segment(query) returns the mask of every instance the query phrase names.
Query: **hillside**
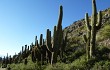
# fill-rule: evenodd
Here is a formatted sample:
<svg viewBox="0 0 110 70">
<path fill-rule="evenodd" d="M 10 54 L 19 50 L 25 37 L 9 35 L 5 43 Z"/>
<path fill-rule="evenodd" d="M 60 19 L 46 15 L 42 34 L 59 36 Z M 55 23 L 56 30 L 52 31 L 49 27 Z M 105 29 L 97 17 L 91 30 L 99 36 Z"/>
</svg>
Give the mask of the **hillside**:
<svg viewBox="0 0 110 70">
<path fill-rule="evenodd" d="M 67 33 L 68 40 L 71 41 L 68 43 L 73 43 L 74 45 L 74 40 L 76 42 L 75 40 L 77 40 L 78 45 L 79 44 L 81 44 L 83 42 L 82 39 L 79 38 L 82 38 L 83 34 L 86 34 L 86 27 L 84 23 L 85 23 L 85 19 L 82 19 L 74 22 L 72 22 L 74 23 L 69 26 L 65 28 L 64 29 L 64 33 Z M 103 12 L 102 21 L 102 27 L 99 31 L 97 37 L 98 35 L 98 38 L 97 38 L 100 43 L 100 45 L 103 44 L 105 46 L 110 46 L 110 42 L 109 44 L 110 41 L 109 38 L 110 36 L 106 36 L 108 35 L 103 33 L 102 34 L 100 33 L 104 31 L 104 29 L 106 29 L 105 32 L 107 30 L 106 27 L 110 28 L 109 27 L 110 23 L 110 8 L 109 8 L 105 10 L 103 10 L 102 14 Z M 99 37 L 102 37 L 101 40 Z M 107 31 L 108 33 L 110 32 L 108 31 Z"/>
<path fill-rule="evenodd" d="M 48 28 L 47 31 L 47 39 L 45 42 L 42 38 L 42 34 L 41 33 L 40 40 L 40 44 L 38 44 L 37 36 L 35 39 L 35 44 L 32 43 L 30 46 L 25 45 L 25 48 L 22 47 L 22 51 L 17 54 L 15 54 L 11 59 L 11 56 L 4 57 L 3 63 L 2 67 L 7 67 L 9 70 L 10 68 L 13 70 L 110 70 L 110 8 L 107 9 L 102 11 L 102 25 L 100 29 L 98 31 L 97 29 L 95 52 L 95 57 L 90 57 L 92 58 L 87 59 L 87 53 L 86 55 L 87 49 L 87 45 L 85 41 L 84 40 L 83 35 L 86 35 L 87 33 L 87 29 L 85 23 L 85 19 L 82 19 L 74 22 L 69 26 L 65 28 L 62 31 L 62 25 L 61 27 L 62 19 L 62 6 L 60 6 L 60 12 L 58 25 L 54 27 L 54 34 L 52 39 L 51 36 L 51 30 L 50 32 Z M 91 22 L 91 17 L 89 17 L 89 22 Z M 59 45 L 64 47 L 58 47 L 56 46 L 60 46 Z M 60 41 L 63 40 L 62 42 Z M 52 45 L 51 43 L 52 41 Z M 24 49 L 26 50 L 23 50 Z"/>
</svg>

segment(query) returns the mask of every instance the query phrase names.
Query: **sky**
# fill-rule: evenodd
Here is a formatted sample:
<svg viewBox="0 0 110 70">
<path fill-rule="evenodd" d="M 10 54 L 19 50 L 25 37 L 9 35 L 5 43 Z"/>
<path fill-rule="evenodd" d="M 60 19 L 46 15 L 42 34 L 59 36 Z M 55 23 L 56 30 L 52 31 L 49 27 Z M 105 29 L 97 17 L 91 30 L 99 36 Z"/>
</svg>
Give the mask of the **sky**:
<svg viewBox="0 0 110 70">
<path fill-rule="evenodd" d="M 91 2 L 93 0 L 0 0 L 0 56 L 6 56 L 7 52 L 10 55 L 14 55 L 16 51 L 17 54 L 20 50 L 21 50 L 22 46 L 27 45 L 25 44 L 30 45 L 33 41 L 33 44 L 35 40 L 35 36 L 38 36 L 38 41 L 39 39 L 40 34 L 43 34 L 44 39 L 45 38 L 46 30 L 49 29 L 52 31 L 54 26 L 57 25 L 58 20 L 59 10 L 60 5 L 64 6 L 63 7 L 63 23 L 62 21 L 63 28 L 72 24 L 73 22 L 81 19 L 84 18 L 86 12 L 88 12 L 90 16 L 91 14 L 92 9 Z M 110 7 L 110 0 L 97 0 L 97 11 L 102 10 L 103 10 Z"/>
</svg>

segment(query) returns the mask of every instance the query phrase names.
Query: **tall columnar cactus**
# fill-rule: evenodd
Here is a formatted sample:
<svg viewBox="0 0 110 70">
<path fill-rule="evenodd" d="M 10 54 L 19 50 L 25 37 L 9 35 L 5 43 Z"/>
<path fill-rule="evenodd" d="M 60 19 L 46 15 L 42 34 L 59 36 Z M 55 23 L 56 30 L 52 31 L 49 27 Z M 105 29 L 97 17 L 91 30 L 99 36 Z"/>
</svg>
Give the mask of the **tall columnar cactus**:
<svg viewBox="0 0 110 70">
<path fill-rule="evenodd" d="M 25 56 L 27 52 L 27 45 L 25 45 Z"/>
<path fill-rule="evenodd" d="M 33 44 L 33 41 L 30 46 L 30 50 L 31 52 L 34 45 Z"/>
<path fill-rule="evenodd" d="M 41 64 L 44 64 L 44 62 L 46 59 L 46 53 L 47 49 L 45 44 L 44 46 L 44 42 L 43 35 L 42 33 L 40 36 L 40 41 L 39 45 L 40 47 L 39 52 L 40 50 L 39 54 L 41 57 Z"/>
<path fill-rule="evenodd" d="M 9 59 L 9 64 L 13 63 L 12 62 L 12 59 L 10 54 Z"/>
<path fill-rule="evenodd" d="M 28 45 L 28 47 L 28 52 L 30 49 Z"/>
<path fill-rule="evenodd" d="M 31 53 L 31 58 L 34 63 L 36 60 L 34 53 L 35 55 L 34 51 L 35 52 L 34 48 L 33 47 Z"/>
<path fill-rule="evenodd" d="M 2 66 L 5 66 L 6 68 L 6 60 L 5 55 L 2 61 Z"/>
<path fill-rule="evenodd" d="M 51 51 L 52 50 L 51 43 L 51 31 L 48 29 L 47 28 L 46 40 L 47 49 Z"/>
<path fill-rule="evenodd" d="M 58 45 L 61 46 L 62 42 L 63 35 L 62 26 L 63 13 L 63 8 L 64 7 L 60 6 L 60 11 L 58 23 L 56 29 L 56 35 L 57 45 Z M 59 46 L 57 46 L 57 47 L 58 47 Z"/>
<path fill-rule="evenodd" d="M 35 46 L 37 46 L 37 35 L 35 38 Z"/>
<path fill-rule="evenodd" d="M 57 26 L 54 26 L 54 30 L 53 39 L 53 44 L 51 44 L 51 30 L 50 32 L 48 28 L 47 31 L 47 39 L 46 44 L 47 42 L 46 46 L 47 44 L 47 48 L 51 53 L 51 64 L 58 62 L 57 61 L 58 52 L 59 52 L 62 45 L 63 37 L 62 24 L 63 12 L 63 8 L 64 7 L 60 6 L 60 11 L 59 18 Z"/>
<path fill-rule="evenodd" d="M 40 41 L 39 45 L 42 45 L 43 39 L 43 34 L 41 34 L 40 37 Z"/>
<path fill-rule="evenodd" d="M 91 34 L 91 27 L 89 23 L 89 19 L 88 14 L 87 12 L 85 16 L 85 21 L 87 29 L 87 37 L 86 35 L 82 36 L 84 37 L 84 40 L 86 44 L 86 51 L 87 59 L 91 58 L 90 57 L 90 46 Z"/>
<path fill-rule="evenodd" d="M 45 59 L 48 59 L 51 64 L 51 53 L 52 49 L 51 40 L 51 32 L 48 28 L 47 30 L 46 37 L 46 46 L 48 50 L 47 49 L 47 53 L 48 53 L 46 57 L 48 57 Z"/>
<path fill-rule="evenodd" d="M 97 18 L 97 13 L 96 4 L 95 0 L 92 0 L 92 14 L 91 21 L 91 25 L 90 26 L 88 16 L 87 12 L 86 15 L 85 20 L 87 29 L 88 33 L 87 31 L 88 37 L 84 36 L 85 42 L 87 43 L 86 47 L 87 45 L 87 51 L 88 59 L 90 55 L 90 58 L 94 56 L 95 52 L 95 48 L 96 36 L 97 31 L 101 28 L 102 19 L 102 15 L 100 10 L 98 13 L 98 21 Z M 90 47 L 90 52 L 89 50 Z M 89 53 L 88 54 L 88 52 L 89 52 Z"/>
<path fill-rule="evenodd" d="M 45 45 L 45 42 L 43 38 L 43 45 Z"/>
<path fill-rule="evenodd" d="M 7 54 L 6 61 L 6 65 L 9 63 L 8 52 Z"/>
<path fill-rule="evenodd" d="M 24 47 L 22 45 L 22 55 L 23 53 Z"/>
<path fill-rule="evenodd" d="M 61 50 L 60 48 L 61 53 L 60 56 L 62 60 L 63 58 L 63 53 L 65 50 L 65 49 L 67 42 L 67 32 L 63 37 L 62 45 Z"/>
<path fill-rule="evenodd" d="M 54 33 L 53 37 L 54 35 L 53 39 L 54 37 L 53 42 L 56 44 L 53 44 L 53 50 L 55 50 L 53 56 L 53 62 L 51 63 L 56 63 L 57 61 L 58 52 L 59 52 L 62 47 L 63 35 L 62 26 L 63 12 L 63 8 L 64 7 L 60 6 L 60 12 L 57 26 L 55 27 L 54 28 Z"/>
</svg>

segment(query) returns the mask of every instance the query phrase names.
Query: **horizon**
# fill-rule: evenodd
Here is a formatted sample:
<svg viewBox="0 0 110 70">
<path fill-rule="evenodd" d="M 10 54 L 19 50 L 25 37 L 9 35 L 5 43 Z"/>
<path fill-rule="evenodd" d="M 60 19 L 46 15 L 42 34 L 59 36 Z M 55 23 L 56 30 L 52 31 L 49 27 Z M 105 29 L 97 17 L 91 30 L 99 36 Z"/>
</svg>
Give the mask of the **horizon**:
<svg viewBox="0 0 110 70">
<path fill-rule="evenodd" d="M 53 33 L 53 29 L 54 25 L 57 25 L 59 13 L 59 8 L 61 4 L 63 7 L 63 23 L 62 21 L 63 28 L 64 28 L 70 25 L 74 22 L 76 21 L 84 18 L 86 12 L 90 13 L 89 14 L 90 17 L 92 12 L 91 8 L 91 0 L 87 1 L 73 0 L 75 1 L 69 0 L 71 1 L 66 1 L 60 0 L 62 1 L 45 0 L 47 1 L 41 0 L 15 0 L 9 0 L 11 1 L 6 0 L 4 1 L 0 1 L 0 36 L 0 56 L 6 56 L 8 52 L 8 55 L 14 55 L 16 51 L 17 54 L 20 50 L 21 50 L 22 46 L 29 45 L 33 42 L 33 44 L 35 40 L 35 36 L 37 36 L 39 41 L 40 34 L 43 34 L 43 38 L 45 38 L 46 30 L 46 29 L 50 29 Z M 97 11 L 102 10 L 106 10 L 104 9 L 110 8 L 110 2 L 109 0 L 105 0 L 103 1 L 97 0 Z"/>
</svg>

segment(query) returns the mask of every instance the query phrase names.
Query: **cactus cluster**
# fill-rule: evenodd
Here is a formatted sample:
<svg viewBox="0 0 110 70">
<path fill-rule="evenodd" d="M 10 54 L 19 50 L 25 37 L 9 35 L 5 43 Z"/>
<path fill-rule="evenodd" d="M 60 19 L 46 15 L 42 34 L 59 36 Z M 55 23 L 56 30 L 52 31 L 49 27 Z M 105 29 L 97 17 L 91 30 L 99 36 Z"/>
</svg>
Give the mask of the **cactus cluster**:
<svg viewBox="0 0 110 70">
<path fill-rule="evenodd" d="M 85 35 L 83 36 L 86 43 L 86 49 L 87 59 L 91 58 L 95 56 L 95 49 L 96 35 L 97 31 L 101 28 L 102 19 L 102 15 L 100 10 L 98 13 L 98 20 L 97 18 L 97 14 L 96 1 L 94 0 L 92 0 L 92 11 L 91 24 L 89 24 L 89 20 L 88 13 L 85 14 L 85 21 L 87 29 L 87 36 Z"/>
<path fill-rule="evenodd" d="M 30 55 L 33 62 L 37 62 L 36 61 L 42 65 L 46 63 L 48 63 L 52 64 L 57 62 L 57 60 L 58 54 L 61 58 L 62 60 L 63 56 L 63 53 L 65 49 L 67 39 L 67 35 L 64 36 L 63 34 L 62 25 L 63 12 L 63 8 L 64 7 L 60 6 L 60 12 L 57 26 L 54 26 L 53 38 L 51 35 L 51 32 L 48 28 L 46 33 L 46 37 L 45 41 L 43 38 L 43 34 L 40 35 L 39 43 L 36 35 L 35 40 L 35 44 L 31 43 L 31 44 L 29 47 L 28 45 L 22 46 L 22 47 L 21 51 L 17 54 L 15 52 L 15 55 L 13 57 L 9 56 L 9 58 L 7 53 L 7 57 L 4 57 L 3 64 L 4 64 L 8 65 L 6 64 L 16 63 L 14 64 L 24 62 L 24 64 L 27 64 L 28 63 L 27 58 L 29 55 Z"/>
<path fill-rule="evenodd" d="M 46 34 L 46 39 L 44 42 L 43 35 L 42 33 L 40 36 L 40 40 L 38 41 L 40 41 L 38 45 L 37 35 L 35 39 L 35 46 L 32 51 L 32 60 L 34 61 L 38 60 L 39 62 L 40 60 L 43 65 L 45 60 L 46 62 L 47 60 L 47 64 L 48 62 L 52 64 L 57 62 L 57 58 L 59 54 L 59 52 L 63 52 L 64 47 L 62 47 L 66 45 L 66 39 L 63 39 L 62 23 L 63 13 L 63 8 L 64 7 L 60 6 L 60 11 L 59 18 L 57 26 L 54 26 L 53 38 L 52 36 L 51 38 L 51 32 L 48 28 Z"/>
<path fill-rule="evenodd" d="M 8 56 L 8 52 L 6 58 L 5 55 L 2 61 L 2 65 L 3 67 L 7 67 L 7 65 L 12 63 L 12 59 L 10 54 L 10 56 Z"/>
</svg>

